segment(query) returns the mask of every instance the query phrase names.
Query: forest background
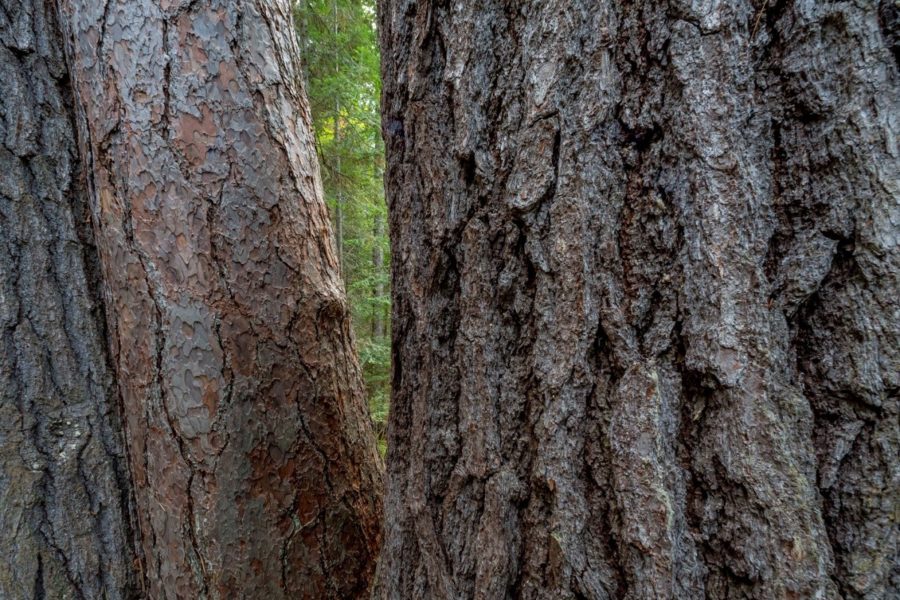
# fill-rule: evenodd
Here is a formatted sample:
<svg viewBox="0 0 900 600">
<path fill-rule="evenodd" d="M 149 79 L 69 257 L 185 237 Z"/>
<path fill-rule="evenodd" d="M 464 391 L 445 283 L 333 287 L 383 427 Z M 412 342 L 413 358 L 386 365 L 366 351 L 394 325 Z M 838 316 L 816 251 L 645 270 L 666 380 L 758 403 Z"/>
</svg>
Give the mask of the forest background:
<svg viewBox="0 0 900 600">
<path fill-rule="evenodd" d="M 302 55 L 306 87 L 313 115 L 316 143 L 326 198 L 333 224 L 342 271 L 352 312 L 352 321 L 380 451 L 384 454 L 386 447 L 386 426 L 390 387 L 390 290 L 389 286 L 390 260 L 383 181 L 384 151 L 380 128 L 380 98 L 381 90 L 374 0 L 295 0 L 294 19 Z"/>
</svg>

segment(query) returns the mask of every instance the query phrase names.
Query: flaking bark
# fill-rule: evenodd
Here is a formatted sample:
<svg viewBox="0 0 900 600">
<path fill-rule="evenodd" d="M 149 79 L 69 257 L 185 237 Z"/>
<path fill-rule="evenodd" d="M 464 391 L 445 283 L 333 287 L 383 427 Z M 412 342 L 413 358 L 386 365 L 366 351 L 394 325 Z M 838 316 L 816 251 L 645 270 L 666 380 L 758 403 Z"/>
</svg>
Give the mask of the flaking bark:
<svg viewBox="0 0 900 600">
<path fill-rule="evenodd" d="M 73 102 L 54 2 L 39 0 L 11 0 L 0 11 L 0 351 L 0 599 L 130 599 L 137 593 L 139 579 L 132 536 L 129 482 L 118 408 L 118 398 L 107 356 L 96 254 L 90 229 L 87 192 L 74 129 Z"/>
<path fill-rule="evenodd" d="M 357 598 L 366 595 L 380 536 L 381 471 L 350 333 L 348 312 L 322 193 L 287 2 L 185 2 L 64 0 L 61 4 L 70 40 L 72 75 L 84 118 L 83 145 L 92 170 L 93 224 L 109 297 L 109 331 L 127 418 L 126 431 L 143 541 L 148 596 L 155 598 Z"/>
<path fill-rule="evenodd" d="M 385 539 L 376 582 L 375 598 L 755 598 L 886 598 L 900 595 L 898 548 L 900 337 L 900 170 L 898 160 L 897 8 L 895 3 L 506 1 L 462 2 L 383 0 L 379 7 L 393 276 L 393 394 L 389 436 Z"/>
</svg>

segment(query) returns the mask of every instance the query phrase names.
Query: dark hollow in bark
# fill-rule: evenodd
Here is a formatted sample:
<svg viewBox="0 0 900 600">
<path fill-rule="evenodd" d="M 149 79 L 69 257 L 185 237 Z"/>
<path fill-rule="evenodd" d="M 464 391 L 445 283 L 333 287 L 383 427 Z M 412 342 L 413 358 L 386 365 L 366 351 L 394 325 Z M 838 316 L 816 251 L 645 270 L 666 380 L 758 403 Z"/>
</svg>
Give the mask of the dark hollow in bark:
<svg viewBox="0 0 900 600">
<path fill-rule="evenodd" d="M 84 119 L 83 143 L 92 171 L 93 224 L 106 283 L 111 346 L 126 412 L 126 430 L 146 562 L 147 591 L 151 598 L 356 598 L 366 595 L 379 542 L 382 475 L 349 328 L 349 317 L 322 192 L 287 1 L 189 2 L 62 0 L 62 8 L 71 46 L 71 69 Z"/>
<path fill-rule="evenodd" d="M 393 278 L 393 397 L 390 421 L 384 546 L 377 575 L 375 598 L 755 598 L 886 598 L 900 595 L 898 544 L 900 337 L 900 190 L 895 3 L 686 2 L 383 0 L 380 11 Z"/>
<path fill-rule="evenodd" d="M 0 598 L 14 600 L 129 598 L 137 592 L 127 471 L 116 389 L 107 356 L 97 265 L 88 212 L 88 195 L 76 141 L 72 94 L 63 53 L 64 46 L 54 3 L 41 0 L 10 0 L 0 10 Z"/>
</svg>

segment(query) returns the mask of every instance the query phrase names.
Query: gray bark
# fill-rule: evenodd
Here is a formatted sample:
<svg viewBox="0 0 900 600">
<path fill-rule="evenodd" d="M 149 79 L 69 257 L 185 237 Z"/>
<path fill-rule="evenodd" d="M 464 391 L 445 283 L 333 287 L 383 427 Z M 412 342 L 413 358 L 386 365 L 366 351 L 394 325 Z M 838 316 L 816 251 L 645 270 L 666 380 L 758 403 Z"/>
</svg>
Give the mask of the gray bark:
<svg viewBox="0 0 900 600">
<path fill-rule="evenodd" d="M 382 0 L 380 8 L 393 282 L 393 395 L 390 421 L 384 545 L 377 574 L 375 598 L 810 598 L 881 599 L 900 595 L 898 544 L 900 339 L 900 186 L 897 3 L 685 1 L 627 3 L 595 0 L 457 2 Z"/>
<path fill-rule="evenodd" d="M 381 469 L 351 338 L 348 312 L 316 162 L 308 107 L 301 82 L 298 53 L 287 1 L 158 2 L 154 0 L 63 0 L 61 4 L 71 43 L 71 70 L 84 120 L 83 151 L 91 166 L 93 224 L 109 298 L 109 337 L 126 413 L 126 428 L 150 598 L 354 598 L 366 596 L 380 537 Z"/>
<path fill-rule="evenodd" d="M 107 357 L 96 258 L 88 217 L 87 192 L 74 129 L 73 103 L 54 3 L 41 0 L 7 0 L 0 11 L 0 599 L 113 599 L 134 597 L 139 581 L 133 549 L 129 485 L 116 389 Z"/>
</svg>

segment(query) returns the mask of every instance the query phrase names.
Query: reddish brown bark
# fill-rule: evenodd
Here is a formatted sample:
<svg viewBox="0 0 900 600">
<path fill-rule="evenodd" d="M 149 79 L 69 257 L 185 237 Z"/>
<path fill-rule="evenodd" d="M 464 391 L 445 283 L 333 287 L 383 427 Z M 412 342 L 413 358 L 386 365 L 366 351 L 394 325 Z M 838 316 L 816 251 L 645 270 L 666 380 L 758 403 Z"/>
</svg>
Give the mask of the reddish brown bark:
<svg viewBox="0 0 900 600">
<path fill-rule="evenodd" d="M 86 0 L 67 0 L 62 3 L 71 41 L 71 69 L 85 122 L 83 146 L 93 172 L 94 227 L 107 287 L 112 352 L 127 414 L 126 426 L 146 563 L 147 591 L 152 598 L 353 598 L 365 595 L 379 541 L 381 472 L 350 333 L 348 313 L 322 193 L 287 2 L 176 3 L 133 0 L 101 4 Z"/>
</svg>

